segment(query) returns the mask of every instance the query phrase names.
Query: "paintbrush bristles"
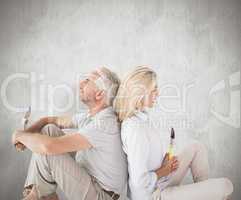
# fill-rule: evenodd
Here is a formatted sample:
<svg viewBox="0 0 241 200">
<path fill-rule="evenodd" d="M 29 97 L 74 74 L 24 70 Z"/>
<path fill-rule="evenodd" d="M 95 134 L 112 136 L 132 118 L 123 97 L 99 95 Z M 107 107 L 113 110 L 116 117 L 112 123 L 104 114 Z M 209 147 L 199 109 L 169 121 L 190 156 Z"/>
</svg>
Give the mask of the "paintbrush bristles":
<svg viewBox="0 0 241 200">
<path fill-rule="evenodd" d="M 171 128 L 171 139 L 175 139 L 175 133 L 173 128 Z"/>
</svg>

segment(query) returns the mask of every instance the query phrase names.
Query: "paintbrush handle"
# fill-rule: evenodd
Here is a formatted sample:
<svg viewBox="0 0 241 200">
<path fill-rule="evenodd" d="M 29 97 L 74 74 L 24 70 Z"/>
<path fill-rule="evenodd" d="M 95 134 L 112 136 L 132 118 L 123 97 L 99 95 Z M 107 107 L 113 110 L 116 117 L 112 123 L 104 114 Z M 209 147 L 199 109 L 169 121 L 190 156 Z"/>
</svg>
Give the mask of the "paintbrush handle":
<svg viewBox="0 0 241 200">
<path fill-rule="evenodd" d="M 168 152 L 168 156 L 169 160 L 174 156 L 175 152 L 175 148 L 174 139 L 171 139 L 171 141 L 169 145 Z"/>
</svg>

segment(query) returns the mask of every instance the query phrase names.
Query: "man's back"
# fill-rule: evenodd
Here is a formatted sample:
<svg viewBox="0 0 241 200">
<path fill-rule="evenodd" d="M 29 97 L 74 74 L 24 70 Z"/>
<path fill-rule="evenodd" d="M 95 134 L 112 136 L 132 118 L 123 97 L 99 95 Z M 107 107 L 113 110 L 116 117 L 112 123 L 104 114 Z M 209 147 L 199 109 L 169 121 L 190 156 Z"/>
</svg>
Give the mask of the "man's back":
<svg viewBox="0 0 241 200">
<path fill-rule="evenodd" d="M 112 107 L 108 107 L 98 112 L 94 117 L 90 117 L 86 114 L 78 114 L 73 117 L 73 122 L 78 128 L 78 132 L 87 138 L 93 147 L 89 149 L 82 151 L 78 151 L 76 155 L 76 159 L 87 171 L 91 175 L 96 178 L 98 183 L 105 189 L 111 191 L 121 194 L 126 186 L 127 178 L 127 164 L 126 157 L 122 149 L 122 146 L 120 132 L 120 126 Z"/>
</svg>

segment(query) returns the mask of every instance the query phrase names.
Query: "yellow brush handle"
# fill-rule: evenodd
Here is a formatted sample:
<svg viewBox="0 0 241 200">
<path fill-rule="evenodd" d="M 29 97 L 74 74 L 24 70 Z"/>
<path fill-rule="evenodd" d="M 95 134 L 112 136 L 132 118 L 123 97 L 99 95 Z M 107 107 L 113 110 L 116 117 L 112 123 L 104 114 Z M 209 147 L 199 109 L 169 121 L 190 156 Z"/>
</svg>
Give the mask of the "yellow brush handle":
<svg viewBox="0 0 241 200">
<path fill-rule="evenodd" d="M 174 156 L 174 152 L 173 145 L 170 145 L 169 148 L 168 152 L 169 160 Z"/>
</svg>

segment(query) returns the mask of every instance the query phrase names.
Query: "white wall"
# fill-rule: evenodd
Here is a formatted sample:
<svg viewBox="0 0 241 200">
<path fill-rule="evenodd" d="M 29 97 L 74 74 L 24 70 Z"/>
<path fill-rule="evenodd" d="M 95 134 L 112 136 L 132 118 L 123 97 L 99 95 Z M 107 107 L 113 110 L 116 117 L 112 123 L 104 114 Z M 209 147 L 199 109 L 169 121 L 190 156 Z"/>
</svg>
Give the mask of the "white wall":
<svg viewBox="0 0 241 200">
<path fill-rule="evenodd" d="M 75 100 L 68 109 L 62 112 L 56 110 L 50 103 L 54 96 L 55 106 L 65 107 L 70 99 L 69 89 L 74 93 L 77 74 L 82 74 L 102 65 L 107 66 L 117 72 L 121 78 L 131 69 L 139 65 L 151 65 L 158 73 L 162 96 L 159 101 L 160 120 L 165 131 L 171 126 L 175 127 L 180 141 L 189 138 L 196 138 L 208 146 L 212 177 L 227 176 L 233 181 L 235 188 L 233 199 L 238 200 L 241 196 L 240 146 L 241 142 L 240 127 L 240 63 L 241 49 L 240 45 L 241 27 L 241 1 L 223 0 L 204 0 L 174 1 L 170 0 L 100 1 L 34 1 L 0 0 L 0 84 L 1 88 L 0 109 L 0 181 L 0 199 L 16 200 L 20 198 L 30 154 L 17 154 L 10 142 L 11 134 L 19 125 L 22 114 L 8 106 L 22 107 L 32 104 L 33 110 L 33 120 L 44 115 L 70 113 L 78 108 Z M 50 91 L 51 87 L 62 87 L 64 83 L 65 90 L 57 89 L 53 95 Z M 7 83 L 13 75 L 19 77 Z"/>
</svg>

